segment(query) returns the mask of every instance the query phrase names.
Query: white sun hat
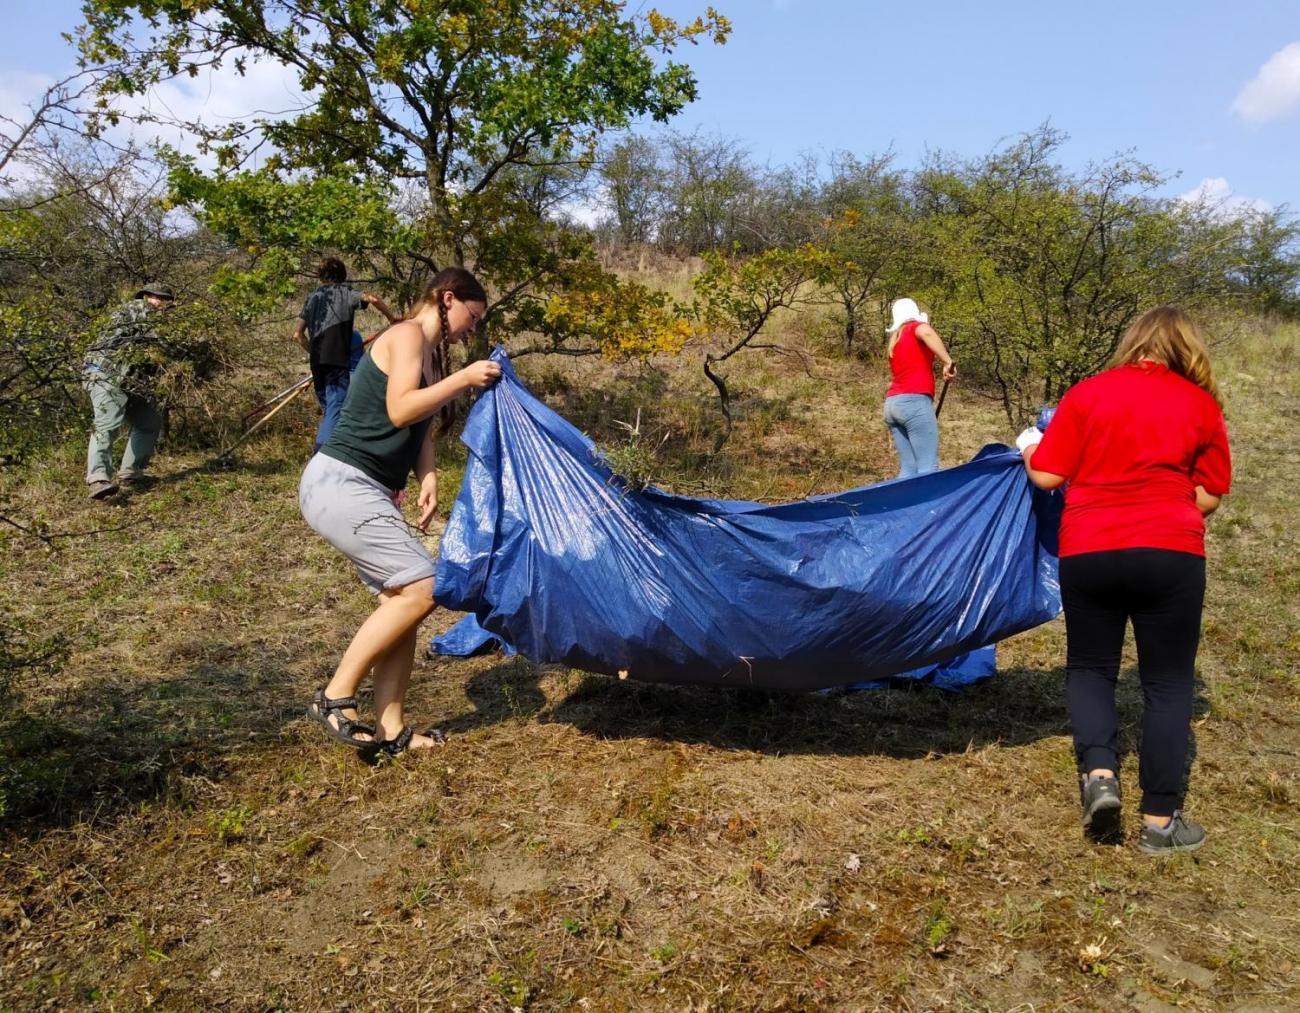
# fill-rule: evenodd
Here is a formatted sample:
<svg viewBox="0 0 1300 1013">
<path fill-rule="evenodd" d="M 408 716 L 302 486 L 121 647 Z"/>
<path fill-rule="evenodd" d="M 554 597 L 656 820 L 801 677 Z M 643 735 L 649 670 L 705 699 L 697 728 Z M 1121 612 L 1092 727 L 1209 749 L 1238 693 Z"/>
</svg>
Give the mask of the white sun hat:
<svg viewBox="0 0 1300 1013">
<path fill-rule="evenodd" d="M 900 327 L 909 322 L 928 323 L 928 315 L 920 310 L 917 304 L 913 299 L 904 297 L 897 299 L 891 304 L 892 322 L 886 333 L 892 336 Z"/>
</svg>

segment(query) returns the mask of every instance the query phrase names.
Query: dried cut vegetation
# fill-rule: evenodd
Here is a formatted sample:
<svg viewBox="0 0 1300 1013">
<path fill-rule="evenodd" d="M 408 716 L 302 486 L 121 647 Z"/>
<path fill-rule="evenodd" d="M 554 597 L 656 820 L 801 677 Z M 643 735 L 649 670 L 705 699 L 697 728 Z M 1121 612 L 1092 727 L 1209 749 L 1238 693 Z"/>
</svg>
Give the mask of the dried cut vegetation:
<svg viewBox="0 0 1300 1013">
<path fill-rule="evenodd" d="M 2 483 L 4 498 L 52 531 L 115 530 L 49 545 L 14 531 L 1 534 L 0 601 L 10 627 L 36 644 L 59 634 L 67 652 L 14 675 L 0 733 L 0 782 L 6 807 L 0 853 L 0 1008 L 521 1009 L 1293 1009 L 1300 1001 L 1295 893 L 1300 886 L 1300 719 L 1295 662 L 1300 643 L 1296 481 L 1300 478 L 1300 331 L 1264 326 L 1217 350 L 1239 476 L 1213 523 L 1190 806 L 1214 836 L 1199 854 L 1155 862 L 1128 848 L 1091 848 L 1079 836 L 1062 682 L 1063 632 L 1058 621 L 1002 645 L 997 678 L 956 698 L 922 688 L 847 695 L 763 696 L 638 685 L 500 657 L 418 663 L 411 710 L 452 733 L 447 748 L 371 769 L 325 739 L 301 711 L 370 605 L 346 563 L 300 523 L 294 490 L 314 419 L 307 405 L 292 409 L 229 470 L 164 451 L 155 485 L 105 509 L 84 500 L 75 446 Z M 879 415 L 880 369 L 794 333 L 782 340 L 807 350 L 810 373 L 754 354 L 735 373 L 736 427 L 723 455 L 707 459 L 718 418 L 696 358 L 632 367 L 526 357 L 519 369 L 546 400 L 662 484 L 687 492 L 782 500 L 886 477 L 894 461 Z M 997 407 L 955 387 L 944 409 L 944 463 L 957 463 L 1006 429 Z M 1125 745 L 1134 747 L 1141 698 L 1131 669 L 1122 680 Z M 443 507 L 457 488 L 462 450 L 444 448 Z M 455 621 L 439 611 L 428 632 Z"/>
</svg>

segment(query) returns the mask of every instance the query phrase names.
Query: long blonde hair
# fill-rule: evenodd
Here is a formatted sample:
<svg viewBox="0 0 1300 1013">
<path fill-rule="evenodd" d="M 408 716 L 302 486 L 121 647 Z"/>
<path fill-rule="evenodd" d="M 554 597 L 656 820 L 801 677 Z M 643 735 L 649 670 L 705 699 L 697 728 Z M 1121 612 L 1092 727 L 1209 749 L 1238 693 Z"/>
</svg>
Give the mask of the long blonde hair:
<svg viewBox="0 0 1300 1013">
<path fill-rule="evenodd" d="M 1143 359 L 1150 359 L 1161 363 L 1208 392 L 1222 407 L 1222 398 L 1213 376 L 1206 345 L 1198 327 L 1179 306 L 1165 305 L 1149 310 L 1134 321 L 1122 337 L 1110 362 L 1111 367 L 1133 364 Z"/>
</svg>

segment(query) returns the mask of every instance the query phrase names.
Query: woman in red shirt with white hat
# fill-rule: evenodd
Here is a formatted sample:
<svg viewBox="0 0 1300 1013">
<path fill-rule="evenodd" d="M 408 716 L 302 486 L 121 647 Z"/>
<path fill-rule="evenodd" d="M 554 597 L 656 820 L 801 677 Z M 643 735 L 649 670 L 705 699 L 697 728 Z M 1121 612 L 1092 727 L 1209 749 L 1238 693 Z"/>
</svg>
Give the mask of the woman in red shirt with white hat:
<svg viewBox="0 0 1300 1013">
<path fill-rule="evenodd" d="M 956 368 L 943 342 L 915 301 L 909 298 L 900 298 L 891 303 L 892 323 L 887 332 L 890 338 L 888 350 L 892 381 L 884 402 L 884 420 L 894 440 L 900 461 L 899 478 L 935 471 L 939 466 L 938 448 L 939 437 L 936 413 L 933 401 L 935 390 L 933 365 L 937 356 L 943 364 L 943 379 L 950 380 L 956 376 Z"/>
<path fill-rule="evenodd" d="M 1080 772 L 1084 831 L 1101 842 L 1119 835 L 1121 804 L 1118 768 L 1115 690 L 1127 622 L 1133 622 L 1144 701 L 1139 777 L 1142 790 L 1140 850 L 1155 854 L 1199 848 L 1207 834 L 1182 814 L 1196 659 L 1205 586 L 1204 517 L 1216 508 L 1231 484 L 1230 454 L 1220 399 L 1202 337 L 1182 309 L 1166 305 L 1144 313 L 1123 335 L 1109 369 L 1072 387 L 1063 397 L 1045 433 L 1027 428 L 1017 440 L 1031 482 L 1047 490 L 1068 482 L 1060 531 L 1060 582 L 1067 637 L 1067 693 Z"/>
</svg>

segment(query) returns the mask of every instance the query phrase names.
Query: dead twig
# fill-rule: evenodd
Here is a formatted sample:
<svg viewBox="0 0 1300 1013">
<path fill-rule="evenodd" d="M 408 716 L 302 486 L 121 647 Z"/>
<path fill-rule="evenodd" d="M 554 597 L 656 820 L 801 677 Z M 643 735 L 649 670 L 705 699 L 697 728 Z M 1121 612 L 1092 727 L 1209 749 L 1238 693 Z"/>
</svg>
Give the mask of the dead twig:
<svg viewBox="0 0 1300 1013">
<path fill-rule="evenodd" d="M 57 549 L 56 540 L 72 538 L 87 537 L 95 534 L 116 532 L 140 526 L 144 520 L 136 520 L 124 525 L 71 532 L 56 532 L 48 533 L 25 526 L 7 515 L 0 514 L 0 521 L 47 545 L 51 549 Z"/>
</svg>

